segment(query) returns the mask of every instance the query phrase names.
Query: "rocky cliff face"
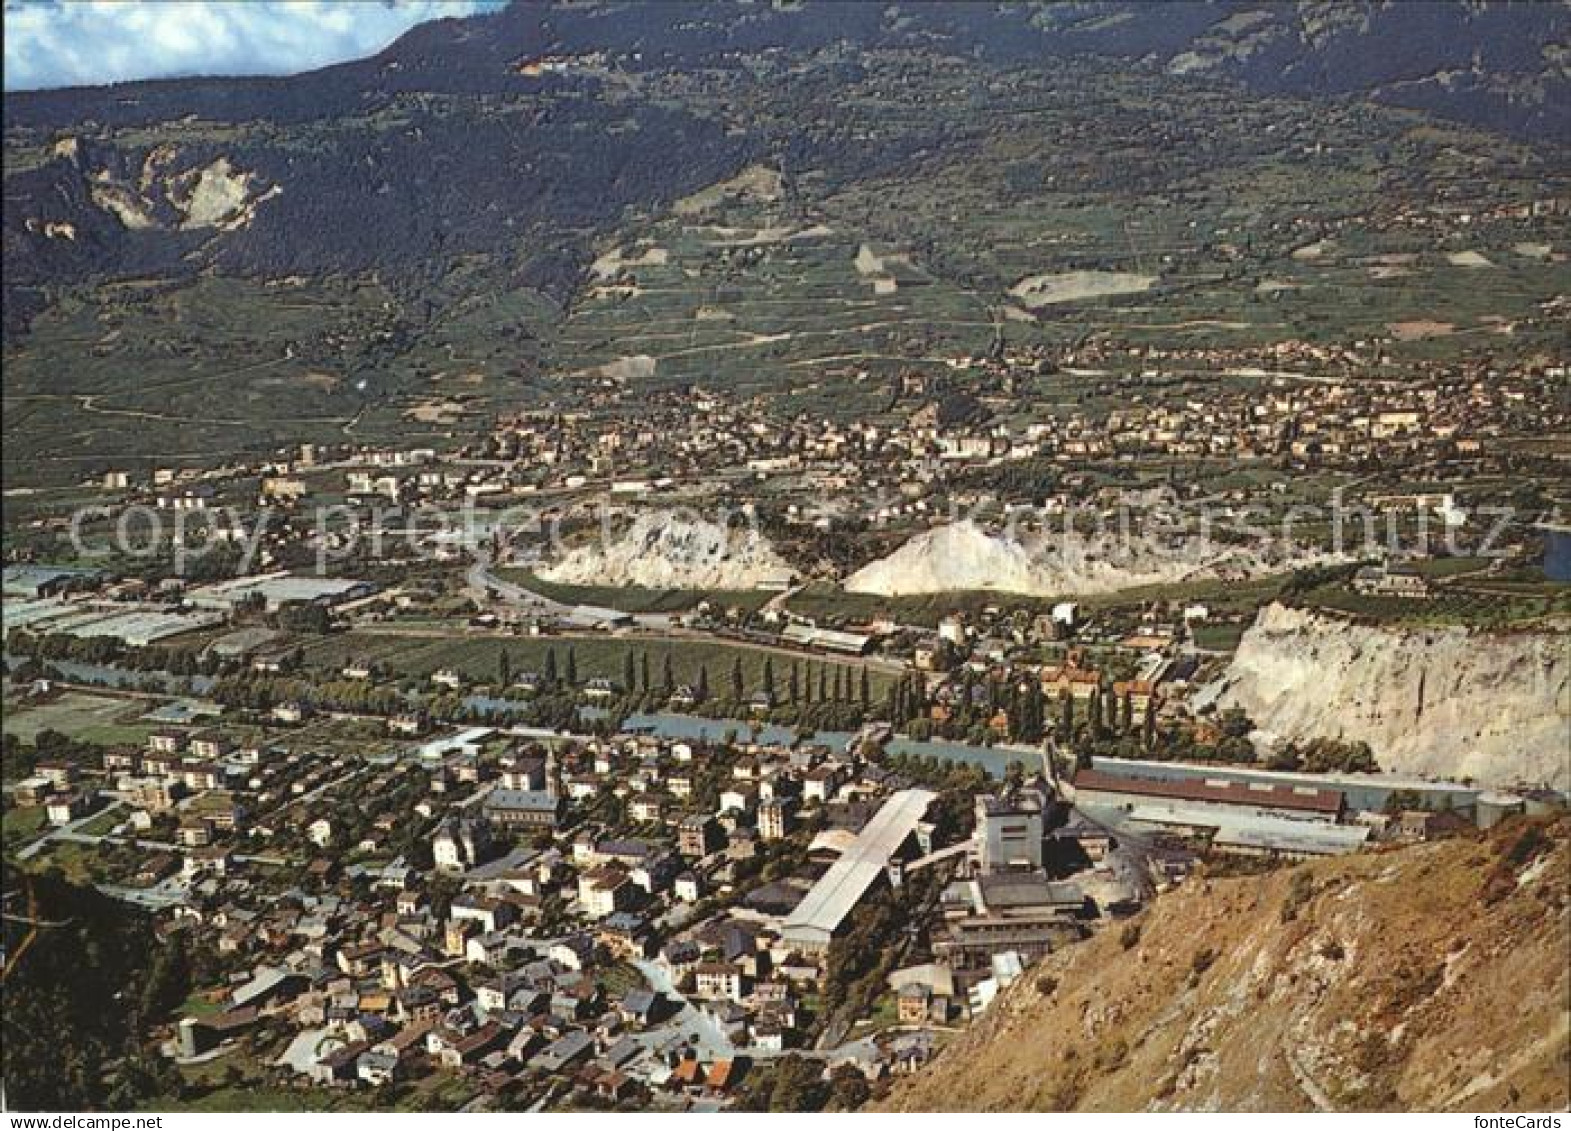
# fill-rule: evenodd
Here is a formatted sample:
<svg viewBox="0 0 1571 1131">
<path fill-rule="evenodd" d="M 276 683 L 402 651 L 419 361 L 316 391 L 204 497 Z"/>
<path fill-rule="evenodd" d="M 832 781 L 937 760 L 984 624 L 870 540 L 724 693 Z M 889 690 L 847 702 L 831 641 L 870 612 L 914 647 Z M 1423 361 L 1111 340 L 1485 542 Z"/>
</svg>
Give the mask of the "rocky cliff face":
<svg viewBox="0 0 1571 1131">
<path fill-rule="evenodd" d="M 1514 822 L 1488 835 L 1315 863 L 1256 877 L 1193 881 L 1159 899 L 1126 931 L 1116 927 L 1052 956 L 1022 977 L 972 1030 L 949 1045 L 927 1070 L 897 1084 L 884 1105 L 902 1110 L 1560 1110 L 1570 1101 L 1571 974 L 1564 957 L 1571 942 L 1571 826 Z"/>
<path fill-rule="evenodd" d="M 234 167 L 227 157 L 220 156 L 205 164 L 194 164 L 178 147 L 165 145 L 149 152 L 138 169 L 126 169 L 124 159 L 107 161 L 101 168 L 83 170 L 93 203 L 119 221 L 127 231 L 164 228 L 230 230 L 248 225 L 258 205 L 281 193 L 277 185 L 259 189 L 252 174 Z M 74 142 L 61 142 L 55 150 L 66 147 L 79 158 L 82 148 Z"/>
<path fill-rule="evenodd" d="M 1274 604 L 1263 609 L 1244 637 L 1223 679 L 1207 691 L 1221 706 L 1241 706 L 1261 728 L 1263 741 L 1328 737 L 1369 742 L 1383 770 L 1434 776 L 1469 777 L 1489 785 L 1546 784 L 1561 788 L 1571 785 L 1571 645 L 1566 636 L 1547 633 L 1493 634 L 1460 628 L 1400 628 L 1356 624 L 1333 616 Z"/>
</svg>

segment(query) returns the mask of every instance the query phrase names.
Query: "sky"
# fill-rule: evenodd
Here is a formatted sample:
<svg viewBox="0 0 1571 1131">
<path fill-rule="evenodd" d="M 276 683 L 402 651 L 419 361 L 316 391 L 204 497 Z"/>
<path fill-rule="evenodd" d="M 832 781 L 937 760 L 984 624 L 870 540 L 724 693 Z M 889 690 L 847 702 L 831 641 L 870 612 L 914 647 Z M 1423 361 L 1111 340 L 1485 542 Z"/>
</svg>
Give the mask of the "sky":
<svg viewBox="0 0 1571 1131">
<path fill-rule="evenodd" d="M 445 16 L 461 16 L 500 6 L 501 0 L 4 0 L 4 89 L 23 90 L 194 75 L 254 75 L 298 72 L 376 53 L 416 23 Z"/>
</svg>

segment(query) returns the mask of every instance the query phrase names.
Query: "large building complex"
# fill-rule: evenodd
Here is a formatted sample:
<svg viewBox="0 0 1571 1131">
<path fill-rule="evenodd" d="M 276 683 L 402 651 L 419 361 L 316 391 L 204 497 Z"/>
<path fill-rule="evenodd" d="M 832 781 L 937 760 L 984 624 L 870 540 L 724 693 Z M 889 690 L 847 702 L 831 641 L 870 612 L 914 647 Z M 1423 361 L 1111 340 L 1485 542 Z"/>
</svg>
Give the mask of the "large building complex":
<svg viewBox="0 0 1571 1131">
<path fill-rule="evenodd" d="M 1221 808 L 1242 814 L 1271 815 L 1307 820 L 1338 821 L 1346 805 L 1342 792 L 1303 785 L 1235 781 L 1220 777 L 1200 779 L 1164 780 L 1153 777 L 1116 775 L 1095 769 L 1082 769 L 1074 777 L 1076 804 L 1132 810 L 1136 806 L 1177 805 Z"/>
<path fill-rule="evenodd" d="M 978 795 L 975 801 L 975 834 L 973 842 L 974 861 L 978 869 L 984 872 L 1012 869 L 1036 870 L 1042 867 L 1046 798 L 1038 790 L 1020 790 L 1001 795 Z"/>
<path fill-rule="evenodd" d="M 788 943 L 809 951 L 825 951 L 849 914 L 899 856 L 905 851 L 935 794 L 925 789 L 909 789 L 893 794 L 845 852 L 818 881 L 784 922 L 781 937 Z"/>
<path fill-rule="evenodd" d="M 1245 774 L 1162 773 L 1160 765 L 1152 764 L 1149 771 L 1095 768 L 1079 770 L 1074 779 L 1077 805 L 1101 810 L 1127 830 L 1172 833 L 1232 854 L 1299 859 L 1353 852 L 1368 842 L 1369 826 L 1340 823 L 1348 808 L 1344 792 L 1309 780 L 1265 780 Z"/>
</svg>

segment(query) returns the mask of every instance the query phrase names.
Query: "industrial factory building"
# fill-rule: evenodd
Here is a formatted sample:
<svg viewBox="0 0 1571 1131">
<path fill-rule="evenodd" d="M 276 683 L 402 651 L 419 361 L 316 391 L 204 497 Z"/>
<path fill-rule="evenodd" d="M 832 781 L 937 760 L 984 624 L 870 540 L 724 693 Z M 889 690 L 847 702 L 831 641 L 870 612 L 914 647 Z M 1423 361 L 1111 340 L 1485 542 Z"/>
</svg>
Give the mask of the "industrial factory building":
<svg viewBox="0 0 1571 1131">
<path fill-rule="evenodd" d="M 1074 778 L 1075 804 L 1130 810 L 1138 806 L 1180 805 L 1195 808 L 1216 808 L 1242 814 L 1337 822 L 1345 809 L 1343 792 L 1303 785 L 1234 781 L 1222 777 L 1191 779 L 1164 780 L 1153 777 L 1111 774 L 1098 769 L 1081 769 Z"/>
<path fill-rule="evenodd" d="M 782 926 L 782 939 L 788 944 L 809 952 L 823 952 L 849 915 L 893 863 L 913 853 L 919 823 L 937 794 L 925 789 L 909 789 L 893 794 L 850 846 L 809 891 Z"/>
</svg>

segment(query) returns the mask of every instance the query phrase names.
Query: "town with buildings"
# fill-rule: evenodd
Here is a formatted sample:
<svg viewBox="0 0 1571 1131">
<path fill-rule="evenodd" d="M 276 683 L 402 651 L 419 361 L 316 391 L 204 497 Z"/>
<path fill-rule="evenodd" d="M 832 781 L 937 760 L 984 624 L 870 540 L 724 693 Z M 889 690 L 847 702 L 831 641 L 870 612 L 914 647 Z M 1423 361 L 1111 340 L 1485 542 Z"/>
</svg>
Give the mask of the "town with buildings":
<svg viewBox="0 0 1571 1131">
<path fill-rule="evenodd" d="M 84 486 L 102 490 L 106 504 L 199 513 L 242 504 L 289 510 L 321 500 L 345 500 L 384 507 L 470 503 L 484 507 L 604 492 L 620 503 L 691 498 L 722 490 L 784 499 L 787 521 L 827 523 L 830 514 L 880 523 L 925 510 L 923 496 L 1063 504 L 1086 464 L 1210 459 L 1260 461 L 1286 472 L 1359 471 L 1433 466 L 1486 467 L 1516 451 L 1512 440 L 1528 429 L 1565 427 L 1564 364 L 1525 366 L 1504 372 L 1475 364 L 1425 371 L 1423 381 L 1384 378 L 1380 341 L 1337 352 L 1310 346 L 1188 352 L 1149 347 L 954 357 L 940 374 L 914 370 L 888 382 L 888 408 L 871 424 L 785 413 L 770 397 L 745 399 L 696 385 L 654 395 L 613 381 L 572 411 L 544 410 L 504 415 L 487 436 L 442 454 L 435 447 L 378 448 L 308 444 L 278 459 L 215 468 L 111 469 Z M 1021 397 L 1039 384 L 1067 377 L 1081 384 L 1083 404 L 1023 406 Z M 1035 474 L 1017 487 L 1006 473 L 984 488 L 978 471 L 1014 467 Z M 1197 399 L 1189 382 L 1206 371 L 1233 378 Z M 799 502 L 801 494 L 823 499 L 818 513 Z"/>
<path fill-rule="evenodd" d="M 415 5 L 7 5 L 5 19 L 55 65 L 199 40 L 231 20 L 314 19 L 323 45 L 385 22 L 408 34 L 340 57 L 228 77 L 195 64 L 6 87 L 0 944 L 6 1052 L 0 1108 L 67 1111 L 790 1112 L 932 1107 L 1051 1110 L 1520 1109 L 1564 1098 L 1571 978 L 1554 968 L 1571 928 L 1563 879 L 1571 829 L 1571 470 L 1564 13 L 1557 5 L 951 4 L 596 0 Z M 125 18 L 114 51 L 40 49 L 40 28 Z"/>
<path fill-rule="evenodd" d="M 1029 615 L 997 605 L 943 614 L 930 627 L 876 623 L 828 628 L 772 608 L 650 615 L 558 602 L 504 583 L 437 635 L 468 650 L 416 677 L 398 653 L 331 660 L 340 641 L 411 644 L 431 633 L 428 602 L 411 612 L 399 584 L 280 571 L 208 583 L 155 582 L 34 563 L 6 567 L 10 709 L 61 719 L 90 706 L 107 713 L 104 731 L 72 737 L 44 729 L 7 749 L 28 771 L 7 786 L 7 845 L 21 865 L 61 867 L 155 917 L 159 931 L 205 953 L 203 981 L 165 1032 L 164 1056 L 186 1071 L 236 1062 L 285 1085 L 423 1096 L 510 1110 L 551 1105 L 709 1110 L 747 1103 L 784 1058 L 811 1063 L 857 1097 L 918 1068 L 1038 959 L 1125 921 L 1203 862 L 1212 873 L 1369 851 L 1563 808 L 1555 788 L 1501 792 L 1474 783 L 1380 773 L 1366 745 L 1322 740 L 1257 761 L 1242 711 L 1198 706 L 1196 692 L 1226 659 L 1195 645 L 1210 611 L 1198 602 L 1099 612 L 1062 600 Z M 716 658 L 687 676 L 688 650 Z"/>
<path fill-rule="evenodd" d="M 43 721 L 7 739 L 7 849 L 23 867 L 56 867 L 155 917 L 159 932 L 204 955 L 201 983 L 162 1031 L 162 1055 L 188 1075 L 237 1062 L 236 1078 L 503 1110 L 565 1106 L 707 1110 L 764 1103 L 783 1063 L 810 1065 L 852 1102 L 919 1068 L 1038 960 L 1128 919 L 1203 863 L 1213 874 L 1376 850 L 1563 808 L 1567 781 L 1523 772 L 1509 793 L 1465 775 L 1383 772 L 1368 744 L 1326 734 L 1261 750 L 1255 719 L 1216 696 L 1242 636 L 1285 577 L 1305 577 L 1342 615 L 1398 619 L 1454 604 L 1487 619 L 1538 551 L 1531 525 L 1512 523 L 1496 556 L 1440 543 L 1498 497 L 1490 476 L 1550 467 L 1520 437 L 1566 424 L 1563 366 L 1449 369 L 1417 383 L 1381 379 L 1378 342 L 1343 350 L 1048 352 L 953 358 L 939 374 L 913 370 L 888 382 L 886 411 L 867 424 L 783 412 L 775 401 L 695 385 L 651 396 L 609 379 L 572 410 L 506 413 L 472 441 L 446 448 L 308 444 L 255 463 L 105 473 L 85 483 L 92 509 L 32 519 L 4 573 L 8 710 Z M 1333 495 L 1374 524 L 1375 538 L 1341 551 L 1322 520 L 1270 556 L 1225 565 L 1197 587 L 1175 574 L 1129 598 L 995 592 L 986 554 L 941 593 L 857 587 L 859 565 L 947 523 L 1042 534 L 1104 528 L 1130 499 L 1167 522 L 1150 544 L 1193 537 L 1198 518 L 1269 523 Z M 1021 395 L 1067 376 L 1090 390 L 1067 406 Z M 601 537 L 585 583 L 548 577 Z M 1184 377 L 1199 366 L 1237 379 L 1196 398 Z M 1397 550 L 1390 541 L 1433 527 L 1436 542 Z M 142 523 L 148 549 L 113 540 Z M 615 538 L 646 539 L 623 560 Z"/>
</svg>

